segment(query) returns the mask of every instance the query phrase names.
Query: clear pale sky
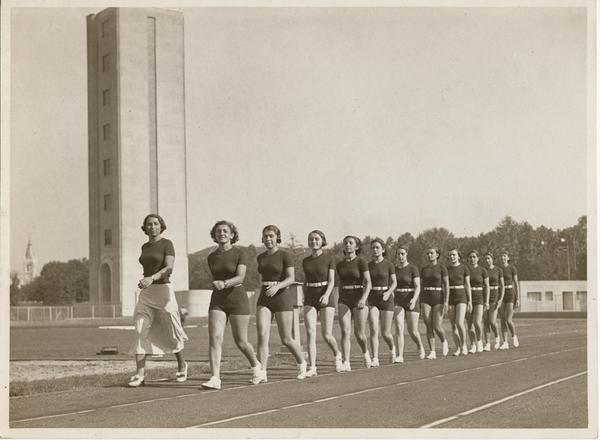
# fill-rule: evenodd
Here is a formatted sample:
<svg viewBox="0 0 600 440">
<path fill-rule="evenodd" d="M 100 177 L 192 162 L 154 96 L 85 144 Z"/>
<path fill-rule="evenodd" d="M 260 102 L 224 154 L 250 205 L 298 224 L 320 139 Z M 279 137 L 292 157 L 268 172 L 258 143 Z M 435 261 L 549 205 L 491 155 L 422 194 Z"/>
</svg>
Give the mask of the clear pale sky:
<svg viewBox="0 0 600 440">
<path fill-rule="evenodd" d="M 396 237 L 405 232 L 417 233 L 435 226 L 444 226 L 458 236 L 491 231 L 503 216 L 553 228 L 569 227 L 586 213 L 586 11 L 582 8 L 185 8 L 186 120 L 187 125 L 189 252 L 212 245 L 208 232 L 214 221 L 224 218 L 236 222 L 241 232 L 241 244 L 259 243 L 261 227 L 270 223 L 279 225 L 286 239 L 291 231 L 302 241 L 313 228 L 322 229 L 333 243 L 347 234 Z M 12 9 L 11 48 L 11 267 L 19 270 L 29 235 L 40 262 L 88 257 L 86 14 L 100 12 L 100 8 Z"/>
</svg>

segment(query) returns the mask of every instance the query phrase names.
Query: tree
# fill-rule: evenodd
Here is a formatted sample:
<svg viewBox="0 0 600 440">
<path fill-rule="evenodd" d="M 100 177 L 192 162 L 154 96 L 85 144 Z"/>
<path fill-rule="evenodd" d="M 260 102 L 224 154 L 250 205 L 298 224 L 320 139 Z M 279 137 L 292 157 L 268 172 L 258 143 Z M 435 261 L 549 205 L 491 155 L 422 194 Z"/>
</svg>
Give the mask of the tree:
<svg viewBox="0 0 600 440">
<path fill-rule="evenodd" d="M 32 284 L 37 294 L 46 305 L 65 305 L 89 300 L 89 264 L 87 259 L 80 260 L 69 260 L 67 263 L 54 261 L 45 264 L 41 271 L 40 276 Z"/>
<path fill-rule="evenodd" d="M 22 300 L 22 293 L 20 287 L 20 282 L 18 272 L 14 271 L 10 271 L 10 278 L 11 281 L 10 286 L 10 306 L 18 305 Z"/>
</svg>

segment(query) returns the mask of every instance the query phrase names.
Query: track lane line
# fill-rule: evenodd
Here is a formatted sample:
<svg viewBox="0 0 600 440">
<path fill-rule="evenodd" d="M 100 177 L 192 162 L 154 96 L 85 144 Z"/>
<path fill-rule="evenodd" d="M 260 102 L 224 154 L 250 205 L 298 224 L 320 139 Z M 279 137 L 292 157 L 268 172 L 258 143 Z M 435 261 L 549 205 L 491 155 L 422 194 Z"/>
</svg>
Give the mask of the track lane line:
<svg viewBox="0 0 600 440">
<path fill-rule="evenodd" d="M 505 402 L 513 399 L 547 387 L 587 374 L 587 370 L 584 371 L 534 387 L 505 397 L 471 409 L 457 414 L 419 427 L 419 429 L 424 428 L 430 428 L 444 424 L 451 421 L 456 420 L 463 416 L 469 415 L 498 405 Z"/>
<path fill-rule="evenodd" d="M 536 355 L 525 358 L 521 358 L 509 361 L 482 366 L 475 367 L 427 377 L 411 381 L 394 383 L 388 384 L 384 386 L 379 386 L 349 393 L 345 393 L 324 398 L 308 401 L 303 403 L 274 408 L 268 410 L 269 413 L 282 411 L 288 409 L 301 407 L 323 402 L 375 391 L 391 387 L 395 387 L 422 382 L 454 375 L 467 373 L 487 368 L 505 365 L 543 357 L 587 348 L 588 347 L 582 346 L 569 349 Z M 232 418 L 227 418 L 204 423 L 187 427 L 186 429 L 198 428 L 216 425 L 226 423 L 233 420 Z M 260 412 L 250 413 L 243 415 L 236 416 L 234 420 L 249 418 L 265 414 L 265 410 Z"/>
</svg>

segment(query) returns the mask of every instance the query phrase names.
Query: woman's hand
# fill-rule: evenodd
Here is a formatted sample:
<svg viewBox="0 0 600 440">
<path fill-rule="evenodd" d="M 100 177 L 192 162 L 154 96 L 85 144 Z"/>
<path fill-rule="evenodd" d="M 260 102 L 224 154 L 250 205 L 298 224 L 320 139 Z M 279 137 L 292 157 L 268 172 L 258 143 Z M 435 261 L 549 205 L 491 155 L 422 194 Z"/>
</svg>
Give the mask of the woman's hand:
<svg viewBox="0 0 600 440">
<path fill-rule="evenodd" d="M 279 290 L 278 284 L 274 284 L 276 285 L 272 285 L 268 286 L 266 290 L 265 289 L 265 294 L 267 297 L 271 297 L 275 295 Z"/>
<path fill-rule="evenodd" d="M 153 282 L 153 278 L 151 277 L 144 277 L 139 281 L 138 286 L 140 289 L 144 289 L 150 286 Z"/>
<path fill-rule="evenodd" d="M 213 287 L 217 290 L 223 290 L 225 287 L 225 282 L 222 280 L 214 280 L 212 283 Z"/>
<path fill-rule="evenodd" d="M 473 308 L 472 302 L 470 300 L 467 304 L 467 312 L 470 313 L 472 312 Z"/>
<path fill-rule="evenodd" d="M 410 310 L 414 310 L 415 306 L 416 306 L 417 298 L 413 297 L 410 301 L 409 304 L 409 308 Z"/>
<path fill-rule="evenodd" d="M 444 302 L 442 312 L 442 318 L 445 317 L 448 312 L 448 307 L 449 307 L 447 302 Z"/>
<path fill-rule="evenodd" d="M 392 292 L 393 291 L 389 290 L 385 292 L 382 297 L 383 301 L 387 301 L 390 297 L 392 293 Z"/>
<path fill-rule="evenodd" d="M 484 311 L 485 311 L 489 310 L 490 306 L 489 308 L 489 303 L 486 302 L 484 305 Z"/>
<path fill-rule="evenodd" d="M 362 309 L 366 306 L 366 300 L 361 298 L 358 302 L 357 304 L 357 308 Z"/>
<path fill-rule="evenodd" d="M 329 302 L 329 295 L 325 295 L 325 294 L 321 296 L 319 300 L 320 304 L 325 305 Z"/>
</svg>

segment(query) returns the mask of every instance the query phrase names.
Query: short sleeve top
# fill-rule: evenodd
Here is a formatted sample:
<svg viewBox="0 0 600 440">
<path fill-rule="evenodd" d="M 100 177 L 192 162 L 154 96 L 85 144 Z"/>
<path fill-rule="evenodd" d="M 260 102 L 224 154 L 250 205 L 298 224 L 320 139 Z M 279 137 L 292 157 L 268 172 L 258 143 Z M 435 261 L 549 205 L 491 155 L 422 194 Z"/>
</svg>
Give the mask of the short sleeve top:
<svg viewBox="0 0 600 440">
<path fill-rule="evenodd" d="M 503 267 L 502 266 L 503 275 L 505 286 L 512 285 L 514 281 L 514 277 L 518 275 L 517 270 L 515 266 L 511 264 L 507 265 L 509 266 Z"/>
<path fill-rule="evenodd" d="M 448 266 L 447 269 L 449 278 L 449 282 L 450 286 L 459 286 L 465 284 L 465 277 L 469 276 L 470 272 L 468 268 L 464 264 L 460 264 L 457 266 Z"/>
<path fill-rule="evenodd" d="M 500 284 L 500 279 L 503 278 L 503 271 L 500 267 L 496 266 L 492 267 L 494 268 L 488 269 L 490 268 L 487 269 L 489 277 L 489 281 L 490 287 L 493 286 L 499 286 Z"/>
<path fill-rule="evenodd" d="M 335 270 L 335 262 L 332 255 L 327 255 L 322 252 L 319 256 L 315 257 L 311 255 L 303 259 L 302 263 L 306 282 L 313 283 L 328 281 L 329 274 L 329 270 Z"/>
<path fill-rule="evenodd" d="M 211 253 L 207 258 L 209 267 L 214 280 L 225 280 L 236 276 L 238 266 L 243 265 L 247 266 L 247 258 L 245 252 L 241 249 L 237 247 L 233 247 L 226 251 L 222 251 L 218 249 Z"/>
<path fill-rule="evenodd" d="M 478 266 L 474 268 L 473 267 L 469 268 L 470 274 L 470 283 L 471 287 L 484 287 L 485 279 L 489 277 L 487 270 L 480 266 Z"/>
<path fill-rule="evenodd" d="M 373 287 L 388 287 L 391 282 L 391 276 L 395 274 L 395 269 L 393 264 L 384 258 L 383 260 L 378 263 L 374 261 L 369 261 L 368 266 Z"/>
<path fill-rule="evenodd" d="M 421 269 L 421 278 L 423 287 L 442 287 L 443 277 L 448 276 L 448 272 L 445 266 L 444 266 L 439 263 L 435 265 L 429 264 L 425 266 Z"/>
<path fill-rule="evenodd" d="M 396 266 L 395 269 L 398 284 L 396 288 L 415 288 L 414 279 L 419 278 L 420 276 L 418 268 L 414 264 L 409 264 L 404 267 L 400 267 Z"/>
<path fill-rule="evenodd" d="M 336 269 L 340 279 L 341 286 L 356 285 L 362 285 L 364 280 L 363 278 L 363 274 L 368 271 L 368 266 L 366 261 L 361 257 L 356 257 L 350 261 L 342 260 L 337 263 Z"/>
<path fill-rule="evenodd" d="M 142 245 L 141 250 L 141 256 L 139 257 L 139 261 L 143 267 L 143 273 L 144 277 L 149 277 L 166 267 L 166 263 L 165 260 L 166 256 L 175 256 L 174 248 L 172 242 L 164 237 L 159 240 L 154 242 L 147 242 Z M 169 275 L 165 275 L 160 279 L 154 281 L 154 284 L 164 284 L 169 283 L 170 279 Z"/>
<path fill-rule="evenodd" d="M 261 275 L 263 281 L 283 281 L 286 277 L 286 268 L 295 266 L 290 255 L 286 252 L 280 249 L 279 248 L 276 252 L 270 255 L 266 251 L 257 256 L 258 270 Z"/>
</svg>

